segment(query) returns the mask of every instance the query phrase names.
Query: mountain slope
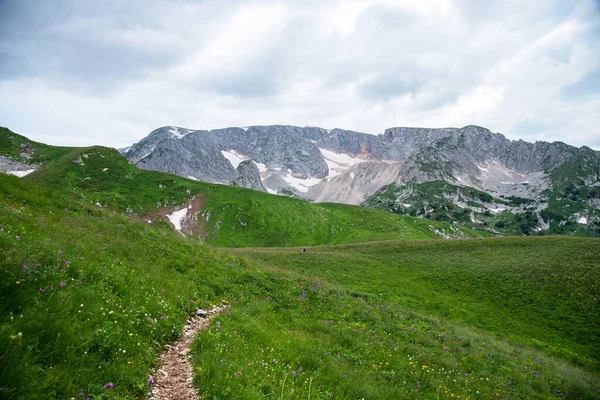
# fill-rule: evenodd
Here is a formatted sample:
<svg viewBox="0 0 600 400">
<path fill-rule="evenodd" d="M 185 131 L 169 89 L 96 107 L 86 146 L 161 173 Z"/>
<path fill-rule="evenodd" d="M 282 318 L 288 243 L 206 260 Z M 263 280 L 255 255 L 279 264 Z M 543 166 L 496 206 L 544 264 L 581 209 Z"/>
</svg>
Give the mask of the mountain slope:
<svg viewBox="0 0 600 400">
<path fill-rule="evenodd" d="M 289 398 L 415 398 L 480 397 L 548 398 L 552 397 L 595 398 L 600 394 L 595 360 L 598 268 L 594 239 L 524 238 L 460 241 L 407 241 L 307 249 L 303 254 L 299 248 L 238 250 L 246 259 L 216 251 L 155 224 L 149 224 L 25 180 L 0 174 L 0 395 L 3 399 L 56 398 L 128 399 L 145 397 L 161 347 L 180 335 L 186 320 L 196 309 L 227 301 L 231 306 L 197 337 L 192 353 L 196 385 L 203 397 L 251 398 L 282 395 Z M 502 321 L 489 316 L 473 324 L 480 312 L 491 306 L 502 309 L 515 333 L 507 337 Z M 540 304 L 542 313 L 532 325 L 528 313 Z M 578 328 L 565 331 L 560 329 L 571 325 Z M 521 295 L 532 303 L 523 305 Z M 533 282 L 536 291 L 527 292 Z"/>
<path fill-rule="evenodd" d="M 41 166 L 53 162 L 69 152 L 75 150 L 75 148 L 51 146 L 44 144 L 32 141 L 25 137 L 17 134 L 4 127 L 0 127 L 0 170 L 18 176 L 25 176 Z"/>
<path fill-rule="evenodd" d="M 477 126 L 467 126 L 461 129 L 391 128 L 378 136 L 337 129 L 329 130 L 313 127 L 304 128 L 278 125 L 198 131 L 166 127 L 155 130 L 146 138 L 131 147 L 124 155 L 141 168 L 164 171 L 201 180 L 230 184 L 235 178 L 235 168 L 240 162 L 252 160 L 259 170 L 263 185 L 268 191 L 319 202 L 334 202 L 375 206 L 384 203 L 380 198 L 382 189 L 388 198 L 392 192 L 405 192 L 405 187 L 440 181 L 469 190 L 482 191 L 493 197 L 495 203 L 505 202 L 512 198 L 524 199 L 531 207 L 505 207 L 508 222 L 488 229 L 508 234 L 540 232 L 598 234 L 600 224 L 596 186 L 600 186 L 598 175 L 600 160 L 596 152 L 586 147 L 578 148 L 561 143 L 510 141 L 502 135 Z M 479 227 L 494 225 L 497 221 L 482 216 L 496 208 L 481 204 L 480 210 L 467 207 L 467 214 L 475 213 L 464 225 Z M 586 199 L 571 205 L 563 192 L 571 181 L 576 181 Z M 534 225 L 521 228 L 510 221 L 524 218 L 526 213 L 534 213 L 538 222 Z M 422 198 L 410 206 L 417 207 L 421 202 L 434 203 L 443 193 L 431 198 Z M 418 212 L 421 217 L 431 216 L 426 212 Z M 402 201 L 407 204 L 413 200 L 404 197 Z M 384 209 L 394 208 L 385 204 Z M 462 207 L 455 203 L 452 207 Z"/>
<path fill-rule="evenodd" d="M 486 234 L 459 227 L 390 214 L 386 212 L 356 207 L 331 204 L 313 204 L 300 200 L 242 188 L 210 184 L 159 172 L 141 170 L 131 164 L 115 150 L 97 146 L 80 149 L 72 149 L 63 156 L 23 178 L 29 182 L 50 187 L 67 192 L 95 207 L 117 210 L 144 221 L 160 225 L 166 228 L 170 225 L 188 235 L 217 246 L 243 247 L 248 246 L 271 246 L 314 245 L 410 238 L 431 238 L 480 236 Z"/>
</svg>

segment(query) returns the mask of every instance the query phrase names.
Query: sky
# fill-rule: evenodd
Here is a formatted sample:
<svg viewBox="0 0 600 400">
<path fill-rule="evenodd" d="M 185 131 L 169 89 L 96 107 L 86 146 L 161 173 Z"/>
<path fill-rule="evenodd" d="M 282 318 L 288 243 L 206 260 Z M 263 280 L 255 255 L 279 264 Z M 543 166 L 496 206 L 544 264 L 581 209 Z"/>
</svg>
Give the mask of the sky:
<svg viewBox="0 0 600 400">
<path fill-rule="evenodd" d="M 467 0 L 263 0 L 131 0 L 127 1 L 73 0 L 0 0 L 0 126 L 48 144 L 80 146 L 97 144 L 120 148 L 138 141 L 160 126 L 172 125 L 192 129 L 211 129 L 235 126 L 283 124 L 347 129 L 380 135 L 387 128 L 401 126 L 442 128 L 479 125 L 512 139 L 558 141 L 600 149 L 600 0 L 515 0 L 493 1 Z"/>
</svg>

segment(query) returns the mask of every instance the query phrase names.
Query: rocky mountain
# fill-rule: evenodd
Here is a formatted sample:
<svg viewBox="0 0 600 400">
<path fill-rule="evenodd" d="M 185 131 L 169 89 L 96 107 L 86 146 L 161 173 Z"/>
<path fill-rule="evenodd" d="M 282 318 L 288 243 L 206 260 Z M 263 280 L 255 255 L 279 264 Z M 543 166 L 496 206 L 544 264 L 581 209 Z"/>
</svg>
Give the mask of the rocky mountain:
<svg viewBox="0 0 600 400">
<path fill-rule="evenodd" d="M 255 190 L 266 192 L 266 190 L 263 186 L 258 168 L 254 162 L 250 160 L 243 160 L 238 166 L 236 170 L 237 172 L 237 176 L 232 182 L 232 186 L 244 187 Z"/>
<path fill-rule="evenodd" d="M 382 136 L 338 129 L 328 130 L 316 127 L 302 127 L 276 125 L 218 129 L 209 131 L 167 127 L 159 128 L 123 153 L 140 168 L 168 172 L 192 179 L 247 187 L 319 202 L 334 202 L 363 205 L 434 219 L 445 219 L 498 232 L 531 234 L 545 231 L 567 233 L 583 230 L 600 231 L 599 205 L 600 201 L 600 155 L 588 147 L 579 148 L 562 143 L 511 141 L 502 135 L 477 126 L 440 129 L 412 128 L 389 128 Z"/>
</svg>

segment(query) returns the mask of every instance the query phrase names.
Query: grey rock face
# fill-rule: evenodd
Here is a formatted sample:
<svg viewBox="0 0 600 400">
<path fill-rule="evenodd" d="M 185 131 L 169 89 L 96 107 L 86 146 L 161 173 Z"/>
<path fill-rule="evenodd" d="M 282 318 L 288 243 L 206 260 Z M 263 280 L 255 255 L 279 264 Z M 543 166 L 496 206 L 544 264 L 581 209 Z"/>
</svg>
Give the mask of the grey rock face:
<svg viewBox="0 0 600 400">
<path fill-rule="evenodd" d="M 11 158 L 4 156 L 0 155 L 0 171 L 6 172 L 10 172 L 29 171 L 33 169 L 36 169 L 40 166 L 36 164 L 28 164 L 12 160 Z"/>
<path fill-rule="evenodd" d="M 540 197 L 551 185 L 550 174 L 562 165 L 577 160 L 594 166 L 600 162 L 597 152 L 585 147 L 578 148 L 561 143 L 511 141 L 502 135 L 477 126 L 440 129 L 398 127 L 387 129 L 384 134 L 376 136 L 348 130 L 277 125 L 242 128 L 228 128 L 209 131 L 191 130 L 173 127 L 159 128 L 124 153 L 132 162 L 142 168 L 157 170 L 205 181 L 239 185 L 256 189 L 308 198 L 317 201 L 330 201 L 357 204 L 383 186 L 394 182 L 399 184 L 418 183 L 440 180 L 461 186 L 469 186 L 498 195 L 529 197 Z M 598 181 L 598 167 L 591 167 L 584 178 L 591 186 Z M 244 160 L 253 160 L 258 166 L 250 163 Z M 242 167 L 241 171 L 235 169 L 239 163 Z"/>
<path fill-rule="evenodd" d="M 267 192 L 263 185 L 261 181 L 259 170 L 254 162 L 249 160 L 245 160 L 240 163 L 237 168 L 237 174 L 236 178 L 232 182 L 232 186 L 244 187 L 255 190 Z"/>
</svg>

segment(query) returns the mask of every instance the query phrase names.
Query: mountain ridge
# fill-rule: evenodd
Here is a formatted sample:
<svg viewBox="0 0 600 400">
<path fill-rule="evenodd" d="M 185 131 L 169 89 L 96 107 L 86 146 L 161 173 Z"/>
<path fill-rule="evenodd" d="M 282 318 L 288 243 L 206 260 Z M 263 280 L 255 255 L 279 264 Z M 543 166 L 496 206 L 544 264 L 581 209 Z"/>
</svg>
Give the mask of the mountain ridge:
<svg viewBox="0 0 600 400">
<path fill-rule="evenodd" d="M 572 180 L 577 181 L 577 186 L 587 188 L 581 196 L 591 196 L 576 207 L 596 221 L 598 191 L 593 190 L 594 185 L 599 185 L 600 159 L 597 152 L 586 146 L 577 147 L 560 142 L 510 140 L 503 135 L 475 125 L 458 128 L 430 128 L 396 127 L 386 129 L 382 135 L 376 135 L 335 128 L 330 130 L 312 126 L 268 125 L 195 131 L 171 126 L 158 128 L 123 154 L 140 168 L 157 170 L 204 181 L 230 184 L 236 179 L 236 164 L 246 160 L 254 161 L 259 171 L 263 185 L 268 192 L 296 197 L 312 201 L 370 205 L 380 203 L 370 199 L 389 184 L 399 187 L 438 181 L 487 192 L 495 199 L 518 197 L 532 202 L 532 210 L 540 219 L 542 211 L 553 207 L 565 193 L 557 193 Z M 584 216 L 562 210 L 563 220 L 583 221 Z M 494 205 L 479 204 L 482 212 L 499 209 Z M 539 232 L 547 229 L 548 222 L 537 224 L 533 229 Z M 431 215 L 424 206 L 424 212 L 416 214 L 426 217 Z M 556 171 L 566 168 L 572 171 L 566 175 Z M 575 160 L 584 167 L 569 166 Z"/>
</svg>

